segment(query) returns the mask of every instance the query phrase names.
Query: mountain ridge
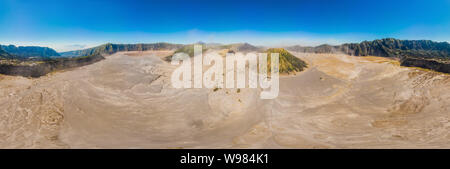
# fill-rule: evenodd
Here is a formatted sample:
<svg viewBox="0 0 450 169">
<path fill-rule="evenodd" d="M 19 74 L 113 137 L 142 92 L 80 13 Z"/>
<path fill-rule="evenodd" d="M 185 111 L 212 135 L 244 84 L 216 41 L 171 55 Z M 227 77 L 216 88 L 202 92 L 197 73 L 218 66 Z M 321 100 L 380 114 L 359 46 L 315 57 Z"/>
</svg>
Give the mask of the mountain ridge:
<svg viewBox="0 0 450 169">
<path fill-rule="evenodd" d="M 11 56 L 8 57 L 18 59 L 41 58 L 51 58 L 60 57 L 60 54 L 53 49 L 48 47 L 32 46 L 25 46 L 5 45 L 0 45 L 0 48 L 6 52 Z"/>
<path fill-rule="evenodd" d="M 450 59 L 450 44 L 447 42 L 437 42 L 429 40 L 401 40 L 393 38 L 386 38 L 382 39 L 378 39 L 371 41 L 364 41 L 360 43 L 346 43 L 339 45 L 329 45 L 325 44 L 314 47 L 305 47 L 297 45 L 293 46 L 286 47 L 286 49 L 293 51 L 299 52 L 310 53 L 335 53 L 337 52 L 347 54 L 354 56 L 370 56 L 393 57 L 401 58 L 404 57 L 411 57 L 434 58 L 439 58 Z"/>
<path fill-rule="evenodd" d="M 12 58 L 12 56 L 1 48 L 0 49 L 0 58 Z"/>
<path fill-rule="evenodd" d="M 178 44 L 174 44 L 162 42 L 158 42 L 160 43 L 152 43 L 144 44 L 146 43 L 132 44 L 118 44 L 108 43 L 91 48 L 79 50 L 63 52 L 60 52 L 61 56 L 68 57 L 85 56 L 103 54 L 111 54 L 122 51 L 142 51 L 151 50 L 172 49 L 177 49 L 182 47 L 182 45 Z"/>
<path fill-rule="evenodd" d="M 288 74 L 302 71 L 308 67 L 306 62 L 293 55 L 283 48 L 271 48 L 264 51 L 267 53 L 268 59 L 268 69 L 270 72 L 271 66 L 270 68 L 271 53 L 279 53 L 279 72 Z"/>
<path fill-rule="evenodd" d="M 402 66 L 415 67 L 419 67 L 445 73 L 450 73 L 450 44 L 447 42 L 436 42 L 429 40 L 402 40 L 391 38 L 384 38 L 371 41 L 364 41 L 360 43 L 347 43 L 340 45 L 333 46 L 329 45 L 322 45 L 314 47 L 291 46 L 286 48 L 286 49 L 297 52 L 312 53 L 341 53 L 356 56 L 376 56 L 394 58 L 400 59 L 400 63 Z"/>
</svg>

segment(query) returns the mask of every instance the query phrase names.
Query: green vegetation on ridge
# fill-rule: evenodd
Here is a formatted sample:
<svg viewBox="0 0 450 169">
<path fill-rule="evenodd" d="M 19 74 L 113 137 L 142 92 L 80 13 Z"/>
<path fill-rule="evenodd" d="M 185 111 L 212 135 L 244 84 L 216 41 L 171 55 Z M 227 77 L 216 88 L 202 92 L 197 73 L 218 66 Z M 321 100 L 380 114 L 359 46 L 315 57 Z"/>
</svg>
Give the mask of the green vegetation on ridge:
<svg viewBox="0 0 450 169">
<path fill-rule="evenodd" d="M 17 46 L 19 47 L 12 45 L 0 45 L 0 48 L 9 54 L 9 56 L 0 53 L 0 55 L 4 58 L 12 58 L 19 59 L 40 58 L 55 58 L 60 57 L 60 54 L 54 50 L 50 48 L 46 47 L 32 46 Z"/>
<path fill-rule="evenodd" d="M 322 45 L 315 47 L 309 47 L 293 46 L 286 48 L 289 50 L 298 52 L 313 53 L 343 53 L 356 56 L 372 56 L 391 57 L 402 58 L 406 57 L 423 58 L 445 59 L 450 59 L 450 44 L 446 42 L 436 42 L 428 40 L 400 40 L 392 38 L 387 38 L 370 41 L 366 41 L 359 43 L 348 43 L 340 45 L 335 46 L 327 45 Z"/>
<path fill-rule="evenodd" d="M 266 51 L 266 52 L 268 56 L 268 69 L 270 72 L 271 66 L 270 68 L 271 58 L 271 54 L 274 53 L 279 53 L 279 72 L 281 73 L 285 73 L 298 72 L 303 71 L 306 67 L 307 69 L 307 64 L 302 60 L 296 57 L 290 53 L 286 50 L 282 48 L 271 48 L 267 50 Z"/>
</svg>

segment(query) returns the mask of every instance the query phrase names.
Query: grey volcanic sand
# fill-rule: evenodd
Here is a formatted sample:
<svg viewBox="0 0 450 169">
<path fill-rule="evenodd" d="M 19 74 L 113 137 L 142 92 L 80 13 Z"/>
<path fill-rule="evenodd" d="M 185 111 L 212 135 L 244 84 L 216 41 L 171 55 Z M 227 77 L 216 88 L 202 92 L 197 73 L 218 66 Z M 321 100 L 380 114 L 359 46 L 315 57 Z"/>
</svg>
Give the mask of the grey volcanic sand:
<svg viewBox="0 0 450 169">
<path fill-rule="evenodd" d="M 310 64 L 309 68 L 303 72 L 280 78 L 280 95 L 274 100 L 261 100 L 259 97 L 260 89 L 243 89 L 239 92 L 235 89 L 173 89 L 170 84 L 170 76 L 175 67 L 161 60 L 165 56 L 170 55 L 171 51 L 150 51 L 119 53 L 109 56 L 104 60 L 91 65 L 52 74 L 36 79 L 0 75 L 0 148 L 7 148 L 450 148 L 450 76 L 444 74 L 412 68 L 401 67 L 394 61 L 383 58 L 371 57 L 354 57 L 342 55 L 308 54 L 295 54 Z"/>
</svg>

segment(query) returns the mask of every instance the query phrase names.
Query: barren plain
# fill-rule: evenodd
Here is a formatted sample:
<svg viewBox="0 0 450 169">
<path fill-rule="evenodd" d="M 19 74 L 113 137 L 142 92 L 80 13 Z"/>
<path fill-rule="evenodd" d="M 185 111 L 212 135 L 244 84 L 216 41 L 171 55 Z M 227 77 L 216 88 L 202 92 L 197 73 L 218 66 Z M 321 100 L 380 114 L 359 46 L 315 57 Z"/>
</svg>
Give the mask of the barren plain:
<svg viewBox="0 0 450 169">
<path fill-rule="evenodd" d="M 450 75 L 414 68 L 400 67 L 397 61 L 379 57 L 358 57 L 336 54 L 314 54 L 292 53 L 309 63 L 309 68 L 295 75 L 280 77 L 280 93 L 276 99 L 262 101 L 259 97 L 259 89 L 181 89 L 173 89 L 170 84 L 170 76 L 175 67 L 162 60 L 165 56 L 170 55 L 173 51 L 147 51 L 145 52 L 121 52 L 114 54 L 99 62 L 74 69 L 56 72 L 37 78 L 29 78 L 0 75 L 0 148 L 450 148 Z"/>
</svg>

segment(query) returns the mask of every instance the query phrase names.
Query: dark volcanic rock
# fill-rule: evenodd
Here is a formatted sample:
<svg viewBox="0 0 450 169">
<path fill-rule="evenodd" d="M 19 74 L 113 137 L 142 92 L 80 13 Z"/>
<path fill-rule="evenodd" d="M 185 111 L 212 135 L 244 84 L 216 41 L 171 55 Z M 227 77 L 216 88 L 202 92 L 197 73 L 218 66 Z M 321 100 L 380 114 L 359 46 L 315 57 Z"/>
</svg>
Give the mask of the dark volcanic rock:
<svg viewBox="0 0 450 169">
<path fill-rule="evenodd" d="M 30 77 L 39 77 L 51 72 L 71 68 L 78 67 L 94 63 L 105 58 L 100 55 L 91 56 L 72 58 L 63 58 L 53 59 L 42 61 L 28 61 L 28 63 L 0 63 L 0 73 L 2 74 L 19 76 Z"/>
<path fill-rule="evenodd" d="M 435 60 L 416 58 L 405 58 L 401 60 L 401 66 L 415 67 L 419 67 L 434 70 L 440 72 L 446 73 L 450 73 L 450 63 L 440 62 Z"/>
</svg>

